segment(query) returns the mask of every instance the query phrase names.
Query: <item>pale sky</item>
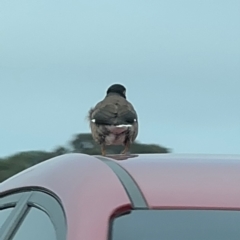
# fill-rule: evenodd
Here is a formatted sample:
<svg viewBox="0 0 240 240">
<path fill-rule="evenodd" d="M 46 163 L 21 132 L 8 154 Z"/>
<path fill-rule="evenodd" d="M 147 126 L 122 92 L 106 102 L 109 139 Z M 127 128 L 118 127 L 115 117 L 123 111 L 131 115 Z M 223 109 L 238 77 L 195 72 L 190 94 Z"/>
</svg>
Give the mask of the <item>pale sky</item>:
<svg viewBox="0 0 240 240">
<path fill-rule="evenodd" d="M 64 0 L 0 0 L 0 158 L 20 151 L 35 150 L 51 150 L 57 146 L 67 144 L 76 133 L 90 132 L 86 117 L 88 110 L 104 97 L 107 88 L 114 83 L 121 83 L 127 87 L 127 96 L 138 112 L 140 125 L 138 140 L 144 143 L 155 143 L 172 149 L 173 153 L 240 154 L 240 0 L 168 0 L 164 1 L 154 0 L 123 0 L 119 1 L 95 0 L 88 1 Z"/>
</svg>

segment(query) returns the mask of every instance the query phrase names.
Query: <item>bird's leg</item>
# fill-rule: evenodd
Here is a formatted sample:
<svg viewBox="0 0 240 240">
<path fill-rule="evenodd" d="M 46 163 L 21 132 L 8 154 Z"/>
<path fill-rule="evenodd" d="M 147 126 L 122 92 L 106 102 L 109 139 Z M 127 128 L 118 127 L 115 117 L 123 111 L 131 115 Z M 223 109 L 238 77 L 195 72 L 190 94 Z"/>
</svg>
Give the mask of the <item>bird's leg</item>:
<svg viewBox="0 0 240 240">
<path fill-rule="evenodd" d="M 102 156 L 106 156 L 106 154 L 105 145 L 103 144 L 101 144 L 101 150 Z"/>
<path fill-rule="evenodd" d="M 128 151 L 130 147 L 130 142 L 128 139 L 125 143 L 125 147 L 123 151 L 122 150 L 121 154 L 126 154 Z"/>
</svg>

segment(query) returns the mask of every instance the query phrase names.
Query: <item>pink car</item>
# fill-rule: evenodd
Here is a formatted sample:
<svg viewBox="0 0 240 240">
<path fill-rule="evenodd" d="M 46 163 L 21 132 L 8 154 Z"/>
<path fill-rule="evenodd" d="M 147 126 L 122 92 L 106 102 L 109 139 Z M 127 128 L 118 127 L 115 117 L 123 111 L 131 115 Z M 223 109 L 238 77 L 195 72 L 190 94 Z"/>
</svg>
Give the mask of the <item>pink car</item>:
<svg viewBox="0 0 240 240">
<path fill-rule="evenodd" d="M 80 154 L 75 153 L 60 156 L 36 165 L 14 176 L 0 184 L 0 240 L 155 240 L 240 240 L 240 156 L 190 155 L 158 154 L 151 154 L 133 155 L 126 157 L 119 155 L 105 157 Z"/>
</svg>

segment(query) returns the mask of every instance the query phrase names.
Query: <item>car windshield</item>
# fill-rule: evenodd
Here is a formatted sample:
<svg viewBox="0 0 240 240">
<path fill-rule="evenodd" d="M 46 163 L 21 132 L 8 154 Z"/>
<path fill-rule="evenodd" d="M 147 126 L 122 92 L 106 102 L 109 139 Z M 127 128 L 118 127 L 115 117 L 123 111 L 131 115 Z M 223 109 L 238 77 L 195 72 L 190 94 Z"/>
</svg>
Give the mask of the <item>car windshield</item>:
<svg viewBox="0 0 240 240">
<path fill-rule="evenodd" d="M 109 240 L 240 240 L 240 211 L 212 210 L 134 210 L 129 214 L 118 217 L 113 220 Z"/>
</svg>

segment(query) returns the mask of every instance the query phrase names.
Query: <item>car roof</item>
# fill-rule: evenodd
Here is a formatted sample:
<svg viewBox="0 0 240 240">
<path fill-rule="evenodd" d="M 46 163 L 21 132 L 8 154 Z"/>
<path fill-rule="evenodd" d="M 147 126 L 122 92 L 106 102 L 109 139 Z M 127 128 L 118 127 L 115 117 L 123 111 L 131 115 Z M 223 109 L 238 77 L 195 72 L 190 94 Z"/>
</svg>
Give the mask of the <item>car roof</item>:
<svg viewBox="0 0 240 240">
<path fill-rule="evenodd" d="M 79 183 L 79 187 L 78 191 L 83 192 L 87 189 L 91 188 L 92 192 L 99 191 L 99 184 L 107 188 L 101 187 L 101 194 L 107 194 L 109 191 L 109 186 L 113 186 L 111 191 L 113 195 L 121 192 L 123 199 L 129 204 L 129 194 L 126 193 L 126 187 L 121 180 L 116 171 L 112 171 L 106 164 L 99 160 L 106 159 L 116 165 L 121 166 L 131 177 L 136 184 L 143 196 L 148 206 L 152 208 L 165 207 L 225 207 L 240 208 L 240 155 L 208 155 L 162 154 L 143 154 L 126 156 L 122 155 L 110 155 L 106 157 L 96 156 L 91 156 L 83 154 L 74 153 L 72 154 L 67 154 L 54 158 L 30 168 L 4 182 L 0 186 L 0 191 L 27 185 L 36 185 L 43 186 L 54 191 L 60 191 L 62 194 L 67 193 L 70 185 L 75 185 L 75 181 Z M 86 181 L 86 175 L 91 177 L 91 183 Z M 58 183 L 61 178 L 61 184 Z"/>
<path fill-rule="evenodd" d="M 240 209 L 240 155 L 187 155 L 165 154 L 144 154 L 125 156 L 121 155 L 97 156 L 91 156 L 84 154 L 72 153 L 59 156 L 38 164 L 19 173 L 0 184 L 0 193 L 2 197 L 5 194 L 22 188 L 39 189 L 43 189 L 57 195 L 64 207 L 68 222 L 68 239 L 94 239 L 98 236 L 102 236 L 102 239 L 107 239 L 108 233 L 109 217 L 126 210 L 146 208 L 151 209 L 162 208 L 160 209 L 175 208 L 181 209 L 194 208 Z M 88 230 L 94 226 L 94 231 Z"/>
</svg>

